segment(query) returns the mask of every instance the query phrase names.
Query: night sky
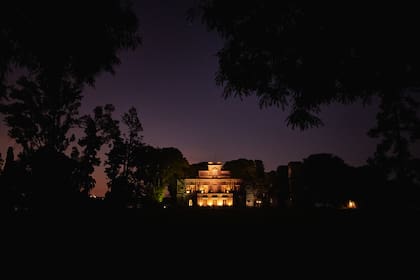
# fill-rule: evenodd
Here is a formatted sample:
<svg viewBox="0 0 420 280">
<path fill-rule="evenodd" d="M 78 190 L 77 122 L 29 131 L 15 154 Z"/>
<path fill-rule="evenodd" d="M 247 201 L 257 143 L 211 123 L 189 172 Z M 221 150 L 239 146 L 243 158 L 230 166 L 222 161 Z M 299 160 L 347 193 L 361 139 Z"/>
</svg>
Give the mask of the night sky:
<svg viewBox="0 0 420 280">
<path fill-rule="evenodd" d="M 136 50 L 121 53 L 121 65 L 117 66 L 115 75 L 101 73 L 94 88 L 85 89 L 81 114 L 90 113 L 95 106 L 110 103 L 116 106 L 116 116 L 120 116 L 132 106 L 137 108 L 143 127 L 144 142 L 155 147 L 174 147 L 179 149 L 190 163 L 205 161 L 227 161 L 241 158 L 262 160 L 267 171 L 274 170 L 277 166 L 286 164 L 291 161 L 300 161 L 311 154 L 325 152 L 339 156 L 347 163 L 354 166 L 364 165 L 368 157 L 373 155 L 377 141 L 368 137 L 366 133 L 375 123 L 376 106 L 363 106 L 359 104 L 348 106 L 334 104 L 326 107 L 321 116 L 326 126 L 302 131 L 287 127 L 285 121 L 287 113 L 278 108 L 259 109 L 255 96 L 241 100 L 236 98 L 222 99 L 222 88 L 216 86 L 214 79 L 218 65 L 216 54 L 222 45 L 222 41 L 216 33 L 209 33 L 204 26 L 197 20 L 191 24 L 186 19 L 186 10 L 195 2 L 191 0 L 161 1 L 135 1 L 135 9 L 140 19 L 140 32 L 144 43 Z M 102 167 L 95 172 L 97 183 L 93 193 L 102 196 L 106 190 L 105 176 Z M 0 152 L 5 156 L 7 146 L 11 145 L 17 147 L 7 136 L 6 126 L 0 125 Z"/>
</svg>

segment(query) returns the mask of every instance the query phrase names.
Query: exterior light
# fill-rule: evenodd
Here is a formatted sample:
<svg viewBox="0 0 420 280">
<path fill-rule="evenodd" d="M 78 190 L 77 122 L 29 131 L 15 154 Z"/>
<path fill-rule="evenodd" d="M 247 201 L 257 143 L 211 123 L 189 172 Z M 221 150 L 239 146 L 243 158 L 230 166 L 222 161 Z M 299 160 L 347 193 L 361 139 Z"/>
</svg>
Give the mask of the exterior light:
<svg viewBox="0 0 420 280">
<path fill-rule="evenodd" d="M 357 208 L 356 204 L 353 200 L 349 200 L 347 206 L 347 208 L 352 209 L 353 209 Z"/>
</svg>

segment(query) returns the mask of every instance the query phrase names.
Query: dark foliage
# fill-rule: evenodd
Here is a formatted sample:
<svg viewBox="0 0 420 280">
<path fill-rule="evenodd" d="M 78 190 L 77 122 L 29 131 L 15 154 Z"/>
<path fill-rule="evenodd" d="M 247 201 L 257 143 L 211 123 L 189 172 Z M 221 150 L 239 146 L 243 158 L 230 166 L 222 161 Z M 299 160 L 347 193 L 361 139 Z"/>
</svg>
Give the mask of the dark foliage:
<svg viewBox="0 0 420 280">
<path fill-rule="evenodd" d="M 276 105 L 283 108 L 290 107 L 291 111 L 287 121 L 293 127 L 305 128 L 322 124 L 317 115 L 322 105 L 334 102 L 351 102 L 391 90 L 417 89 L 420 84 L 420 44 L 416 37 L 420 30 L 417 20 L 417 10 L 411 5 L 395 5 L 391 3 L 364 3 L 357 4 L 281 1 L 229 1 L 211 0 L 200 1 L 196 12 L 210 30 L 216 30 L 225 40 L 223 48 L 218 52 L 219 68 L 216 79 L 218 83 L 224 87 L 225 96 L 237 96 L 241 97 L 256 94 L 262 106 Z"/>
<path fill-rule="evenodd" d="M 80 83 L 94 84 L 96 74 L 102 71 L 114 72 L 114 65 L 119 64 L 118 51 L 122 49 L 134 49 L 140 44 L 140 38 L 138 32 L 138 21 L 128 2 L 116 0 L 104 1 L 31 1 L 20 0 L 14 1 L 7 0 L 0 3 L 0 44 L 2 48 L 0 55 L 0 80 L 2 85 L 6 74 L 16 66 L 26 68 L 31 71 L 38 72 L 45 72 L 49 76 L 71 78 Z"/>
</svg>

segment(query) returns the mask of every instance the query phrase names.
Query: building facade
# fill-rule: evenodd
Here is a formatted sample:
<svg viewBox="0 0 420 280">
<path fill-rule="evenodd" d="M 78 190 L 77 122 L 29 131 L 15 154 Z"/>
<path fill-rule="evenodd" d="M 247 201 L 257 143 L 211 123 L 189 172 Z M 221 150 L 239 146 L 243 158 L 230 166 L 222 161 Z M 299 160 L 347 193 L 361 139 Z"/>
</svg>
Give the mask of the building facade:
<svg viewBox="0 0 420 280">
<path fill-rule="evenodd" d="M 187 205 L 190 207 L 231 207 L 235 205 L 235 193 L 240 190 L 241 180 L 236 178 L 231 178 L 230 171 L 222 170 L 222 162 L 208 162 L 208 170 L 199 170 L 197 178 L 187 178 L 178 181 L 177 188 L 177 201 L 182 205 Z"/>
</svg>

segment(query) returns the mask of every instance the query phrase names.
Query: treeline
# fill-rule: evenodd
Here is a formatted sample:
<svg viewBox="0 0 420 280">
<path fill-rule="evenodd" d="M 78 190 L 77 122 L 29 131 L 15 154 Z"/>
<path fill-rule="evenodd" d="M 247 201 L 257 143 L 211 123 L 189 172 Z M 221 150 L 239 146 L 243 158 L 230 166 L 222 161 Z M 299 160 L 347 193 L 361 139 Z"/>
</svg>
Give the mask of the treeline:
<svg viewBox="0 0 420 280">
<path fill-rule="evenodd" d="M 260 203 L 254 206 L 260 207 L 295 208 L 332 208 L 337 209 L 345 207 L 349 201 L 354 201 L 355 207 L 364 209 L 378 207 L 401 207 L 409 198 L 408 193 L 402 193 L 401 188 L 388 181 L 385 173 L 371 165 L 353 166 L 349 165 L 341 158 L 330 153 L 319 153 L 310 155 L 300 161 L 294 161 L 284 165 L 280 165 L 274 170 L 266 171 L 261 160 L 240 159 L 226 162 L 224 168 L 231 170 L 232 176 L 243 180 L 243 194 L 238 197 L 246 198 L 245 192 L 252 192 L 252 197 Z M 242 201 L 242 205 L 246 205 L 246 201 Z"/>
<path fill-rule="evenodd" d="M 122 116 L 122 121 L 114 119 L 112 115 L 114 109 L 113 105 L 97 106 L 92 115 L 86 115 L 74 120 L 82 130 L 77 140 L 74 134 L 54 140 L 55 145 L 50 145 L 46 138 L 40 136 L 52 134 L 49 126 L 44 126 L 41 120 L 38 124 L 32 118 L 32 124 L 40 128 L 40 132 L 30 136 L 30 128 L 19 122 L 12 122 L 13 117 L 20 114 L 10 114 L 6 119 L 10 127 L 9 132 L 18 130 L 22 132 L 17 142 L 22 144 L 22 151 L 15 157 L 13 148 L 9 147 L 0 177 L 2 206 L 8 211 L 16 211 L 35 208 L 66 208 L 83 205 L 89 198 L 91 190 L 95 187 L 95 180 L 92 175 L 95 168 L 101 164 L 101 159 L 99 155 L 101 149 L 106 149 L 104 162 L 108 183 L 107 201 L 115 207 L 139 207 L 138 203 L 150 205 L 156 204 L 162 201 L 164 187 L 169 187 L 169 191 L 175 193 L 176 180 L 184 175 L 189 163 L 177 148 L 157 148 L 143 143 L 141 133 L 143 129 L 135 108 L 133 107 Z M 66 133 L 61 135 L 53 134 L 57 137 L 70 134 L 60 126 L 56 128 Z M 70 147 L 71 142 L 75 144 Z"/>
<path fill-rule="evenodd" d="M 259 202 L 258 207 L 269 207 L 286 208 L 290 207 L 307 208 L 338 208 L 348 207 L 349 200 L 354 203 L 353 207 L 364 209 L 419 209 L 420 201 L 420 193 L 417 181 L 413 175 L 413 183 L 402 184 L 390 177 L 388 171 L 369 161 L 360 166 L 351 166 L 338 156 L 330 153 L 318 153 L 309 155 L 300 161 L 293 161 L 284 165 L 280 165 L 274 170 L 266 171 L 263 161 L 241 158 L 236 160 L 228 161 L 224 164 L 223 169 L 231 171 L 232 177 L 242 179 L 242 187 L 235 203 L 243 206 L 247 205 L 246 200 L 246 194 L 251 192 L 254 199 Z M 197 164 L 202 168 L 205 163 Z M 415 165 L 412 170 L 416 170 Z"/>
<path fill-rule="evenodd" d="M 179 149 L 173 147 L 157 148 L 143 143 L 139 133 L 140 125 L 133 126 L 124 121 L 130 119 L 133 123 L 140 124 L 134 108 L 124 114 L 122 123 L 128 127 L 127 133 L 122 133 L 118 121 L 110 118 L 114 123 L 111 136 L 108 129 L 96 129 L 97 133 L 86 133 L 77 141 L 83 149 L 72 147 L 70 155 L 43 147 L 28 154 L 20 153 L 16 159 L 13 150 L 9 147 L 5 161 L 0 157 L 0 199 L 3 213 L 18 213 L 36 210 L 56 211 L 61 209 L 65 211 L 95 209 L 156 208 L 164 205 L 177 206 L 177 180 L 197 177 L 199 170 L 207 170 L 207 162 L 189 164 Z M 414 208 L 419 204 L 417 189 L 410 186 L 403 187 L 388 179 L 387 173 L 371 164 L 356 167 L 348 165 L 340 157 L 327 153 L 311 154 L 302 160 L 278 166 L 275 170 L 266 172 L 263 161 L 241 158 L 225 162 L 222 169 L 231 171 L 231 176 L 242 180 L 241 188 L 235 194 L 235 207 L 249 206 L 246 201 L 250 192 L 259 204 L 253 206 L 262 207 L 287 208 L 291 207 L 306 208 L 344 208 L 349 201 L 355 202 L 357 208 L 368 209 L 393 208 L 391 209 Z M 90 196 L 90 192 L 95 186 L 95 179 L 91 176 L 95 167 L 102 163 L 97 154 L 104 145 L 107 149 L 104 160 L 105 170 L 108 180 L 108 189 L 104 199 L 99 201 Z M 165 191 L 169 192 L 168 196 L 164 196 Z M 99 106 L 95 111 L 101 111 Z"/>
</svg>

